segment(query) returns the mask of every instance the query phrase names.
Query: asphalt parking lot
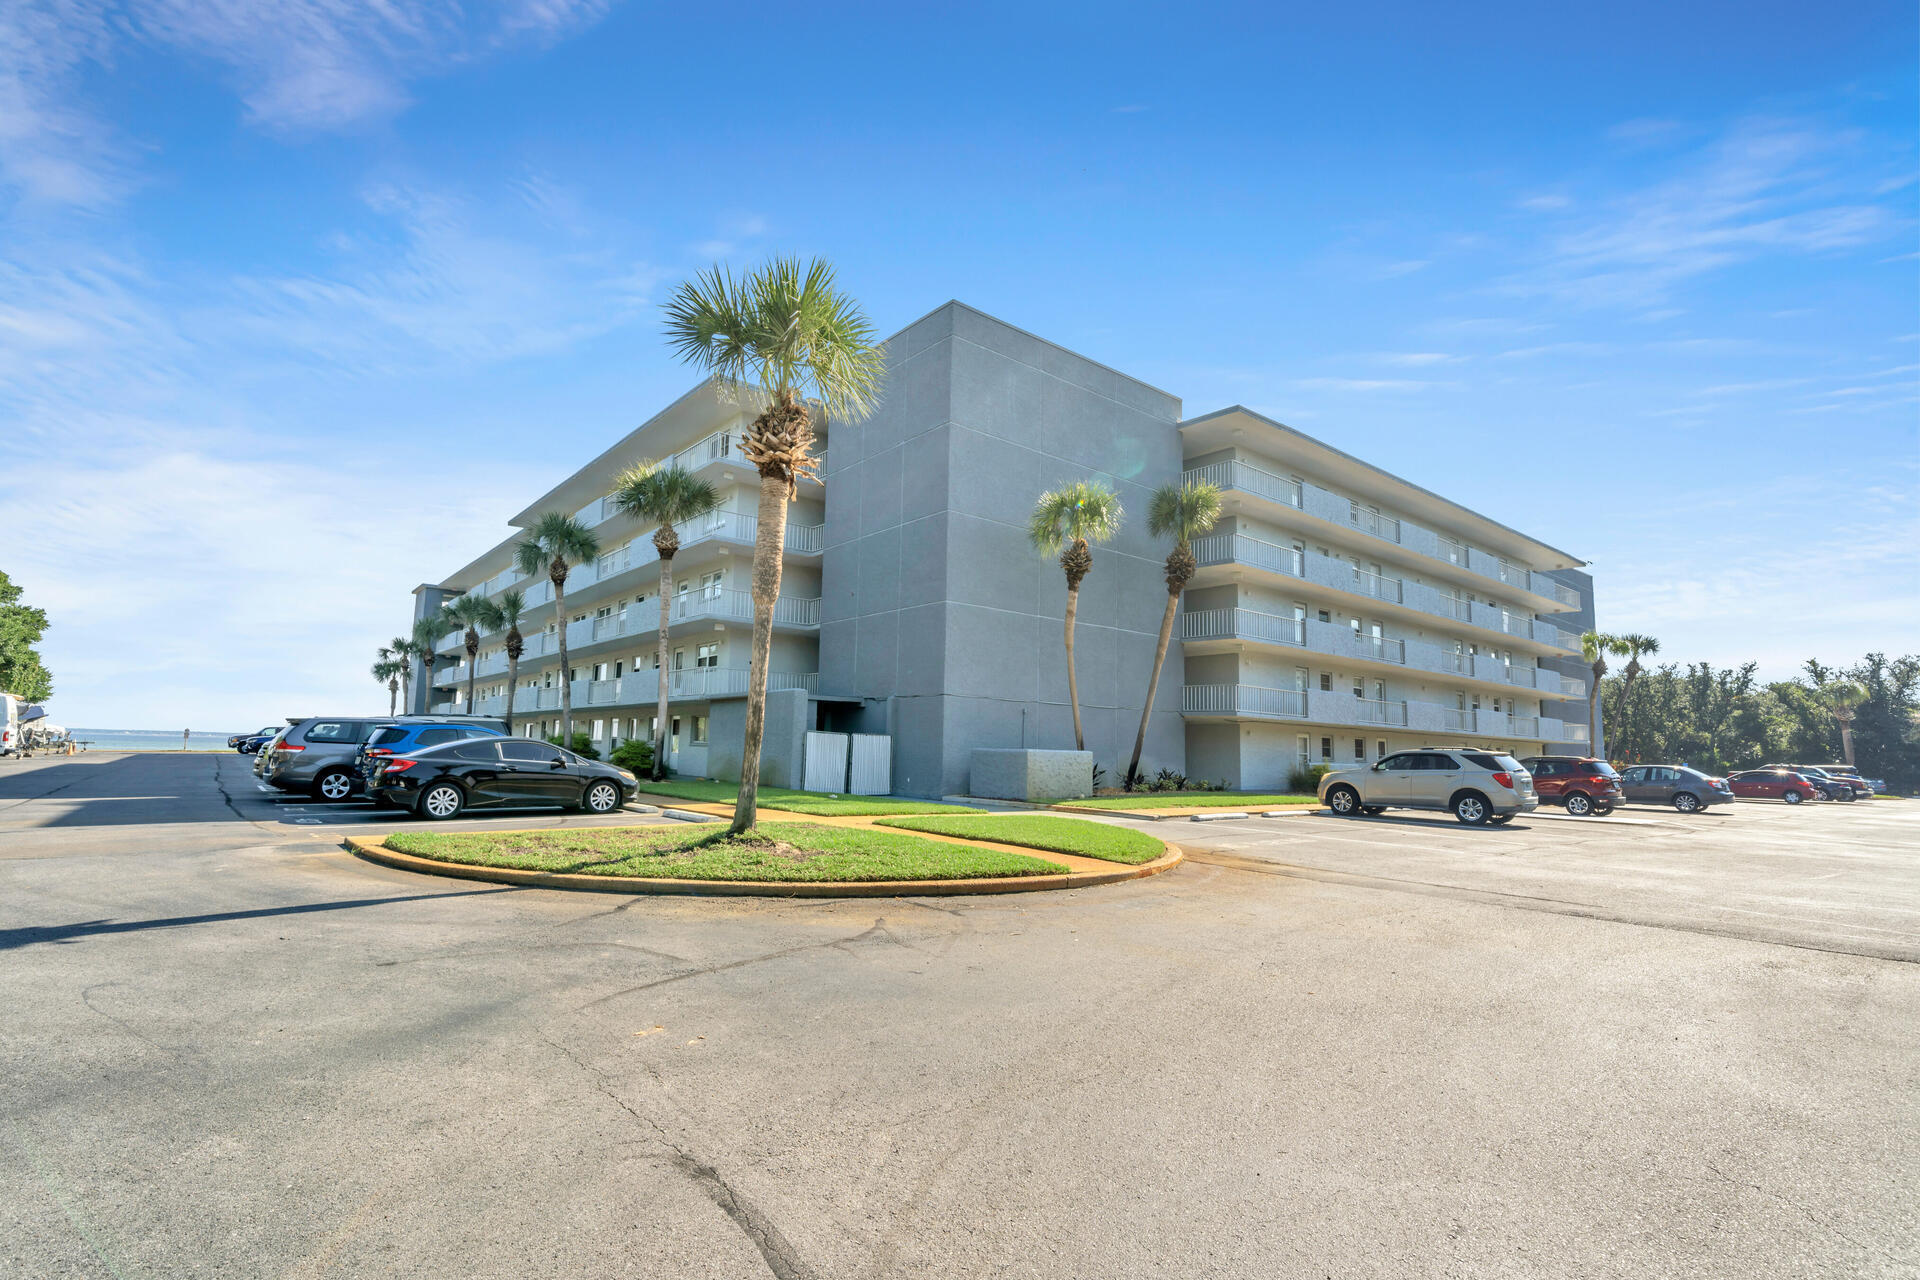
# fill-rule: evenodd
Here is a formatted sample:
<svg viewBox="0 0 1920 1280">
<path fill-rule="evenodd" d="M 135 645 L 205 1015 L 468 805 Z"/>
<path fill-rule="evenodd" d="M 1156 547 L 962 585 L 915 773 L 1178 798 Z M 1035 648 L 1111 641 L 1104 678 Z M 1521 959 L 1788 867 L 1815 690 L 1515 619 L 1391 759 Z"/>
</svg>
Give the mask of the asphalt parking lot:
<svg viewBox="0 0 1920 1280">
<path fill-rule="evenodd" d="M 976 899 L 798 901 L 573 895 L 418 877 L 352 859 L 338 840 L 395 822 L 373 809 L 311 807 L 259 793 L 241 757 L 95 756 L 0 764 L 0 938 L 8 1002 L 0 1033 L 0 1276 L 1262 1277 L 1289 1276 L 1871 1276 L 1920 1272 L 1920 801 L 1525 819 L 1492 831 L 1425 816 L 1142 824 L 1190 849 L 1190 862 L 1163 877 L 1103 889 Z M 506 827 L 648 818 L 525 815 L 461 821 Z"/>
</svg>

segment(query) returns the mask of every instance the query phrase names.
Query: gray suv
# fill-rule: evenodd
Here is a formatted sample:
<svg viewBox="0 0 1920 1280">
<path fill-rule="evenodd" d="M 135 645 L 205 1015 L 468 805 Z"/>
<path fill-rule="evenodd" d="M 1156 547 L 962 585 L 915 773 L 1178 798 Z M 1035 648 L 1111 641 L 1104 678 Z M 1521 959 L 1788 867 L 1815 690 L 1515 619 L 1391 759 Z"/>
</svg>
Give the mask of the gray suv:
<svg viewBox="0 0 1920 1280">
<path fill-rule="evenodd" d="M 505 722 L 497 718 L 440 715 L 380 717 L 314 717 L 303 719 L 262 750 L 257 772 L 264 782 L 285 791 L 306 791 L 322 801 L 342 801 L 363 789 L 363 780 L 355 769 L 355 755 L 375 730 L 388 725 L 414 723 L 446 723 L 483 726 L 505 732 Z"/>
<path fill-rule="evenodd" d="M 1512 756 L 1472 748 L 1427 748 L 1398 752 L 1369 767 L 1358 766 L 1329 772 L 1320 783 L 1319 798 L 1338 816 L 1374 815 L 1389 807 L 1452 811 L 1460 822 L 1471 825 L 1508 823 L 1516 815 L 1533 811 L 1539 804 L 1530 773 Z"/>
</svg>

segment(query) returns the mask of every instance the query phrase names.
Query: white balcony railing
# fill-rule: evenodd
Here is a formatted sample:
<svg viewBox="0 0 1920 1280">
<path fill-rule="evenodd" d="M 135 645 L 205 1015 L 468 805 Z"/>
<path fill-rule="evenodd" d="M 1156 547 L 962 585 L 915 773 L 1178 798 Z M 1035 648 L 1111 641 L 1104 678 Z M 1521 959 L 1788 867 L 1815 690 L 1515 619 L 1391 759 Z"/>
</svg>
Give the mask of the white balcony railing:
<svg viewBox="0 0 1920 1280">
<path fill-rule="evenodd" d="M 1263 643 L 1303 646 L 1306 642 L 1306 625 L 1304 619 L 1285 617 L 1237 608 L 1222 608 L 1185 613 L 1181 620 L 1181 639 L 1187 640 L 1239 639 Z"/>
<path fill-rule="evenodd" d="M 1363 508 L 1357 503 L 1350 503 L 1350 521 L 1354 528 L 1395 543 L 1401 542 L 1401 521 L 1372 510 Z"/>
<path fill-rule="evenodd" d="M 1589 725 L 1563 722 L 1561 731 L 1562 741 L 1585 743 L 1589 742 Z"/>
<path fill-rule="evenodd" d="M 1394 603 L 1401 603 L 1404 598 L 1404 584 L 1402 580 L 1365 571 L 1355 567 L 1352 571 L 1353 589 L 1357 592 Z"/>
<path fill-rule="evenodd" d="M 1405 665 L 1407 661 L 1405 640 L 1367 634 L 1357 634 L 1355 640 L 1361 657 L 1383 662 Z"/>
<path fill-rule="evenodd" d="M 1183 472 L 1183 483 L 1210 482 L 1224 489 L 1236 489 L 1284 505 L 1300 509 L 1303 504 L 1302 487 L 1298 482 L 1244 462 L 1231 460 L 1188 469 Z"/>
<path fill-rule="evenodd" d="M 1304 556 L 1298 549 L 1279 545 L 1241 534 L 1216 534 L 1193 540 L 1193 551 L 1199 564 L 1240 563 L 1296 577 L 1305 577 Z"/>
<path fill-rule="evenodd" d="M 1301 719 L 1307 715 L 1307 695 L 1305 691 L 1232 684 L 1189 684 L 1182 689 L 1182 712 L 1188 714 L 1224 714 Z"/>
<path fill-rule="evenodd" d="M 1393 726 L 1405 726 L 1408 720 L 1408 709 L 1406 701 L 1401 701 L 1355 698 L 1357 723 Z"/>
</svg>

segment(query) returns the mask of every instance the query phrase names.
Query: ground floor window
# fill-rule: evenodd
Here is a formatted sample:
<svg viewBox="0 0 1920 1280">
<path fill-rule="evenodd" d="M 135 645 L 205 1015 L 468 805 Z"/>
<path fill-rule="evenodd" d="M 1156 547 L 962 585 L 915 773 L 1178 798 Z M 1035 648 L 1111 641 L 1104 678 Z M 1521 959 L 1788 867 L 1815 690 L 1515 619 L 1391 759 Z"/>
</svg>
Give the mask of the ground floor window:
<svg viewBox="0 0 1920 1280">
<path fill-rule="evenodd" d="M 693 715 L 691 719 L 692 743 L 697 744 L 705 744 L 708 739 L 708 717 L 704 715 Z"/>
<path fill-rule="evenodd" d="M 604 738 L 605 722 L 600 719 L 593 720 L 593 727 L 591 736 L 593 740 L 600 740 Z"/>
<path fill-rule="evenodd" d="M 1333 758 L 1333 751 L 1332 738 L 1323 736 L 1320 740 L 1320 746 L 1321 760 L 1331 762 Z"/>
<path fill-rule="evenodd" d="M 1387 755 L 1388 747 L 1386 740 L 1377 740 L 1376 745 L 1377 756 L 1383 758 Z"/>
<path fill-rule="evenodd" d="M 1366 759 L 1366 744 L 1364 738 L 1356 738 L 1354 741 L 1354 754 L 1356 762 L 1364 762 Z"/>
</svg>

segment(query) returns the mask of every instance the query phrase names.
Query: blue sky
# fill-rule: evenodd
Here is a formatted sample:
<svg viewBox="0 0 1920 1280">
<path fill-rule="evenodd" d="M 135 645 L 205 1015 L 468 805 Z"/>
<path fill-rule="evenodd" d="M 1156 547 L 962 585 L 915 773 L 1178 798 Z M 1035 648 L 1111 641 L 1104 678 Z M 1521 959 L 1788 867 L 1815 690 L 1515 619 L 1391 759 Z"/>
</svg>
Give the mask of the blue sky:
<svg viewBox="0 0 1920 1280">
<path fill-rule="evenodd" d="M 48 611 L 58 718 L 80 725 L 239 727 L 315 706 L 385 705 L 365 671 L 374 647 L 405 627 L 412 585 L 449 572 L 504 533 L 504 517 L 692 383 L 658 338 L 658 302 L 677 279 L 717 259 L 745 266 L 773 252 L 828 255 L 885 332 L 954 296 L 1181 395 L 1190 414 L 1242 402 L 1593 560 L 1604 628 L 1655 633 L 1672 660 L 1759 661 L 1768 675 L 1873 649 L 1920 650 L 1920 294 L 1915 15 L 1911 3 L 1552 6 L 878 6 L 674 8 L 566 0 L 392 6 L 363 0 L 28 0 L 0 11 L 0 564 Z"/>
</svg>

